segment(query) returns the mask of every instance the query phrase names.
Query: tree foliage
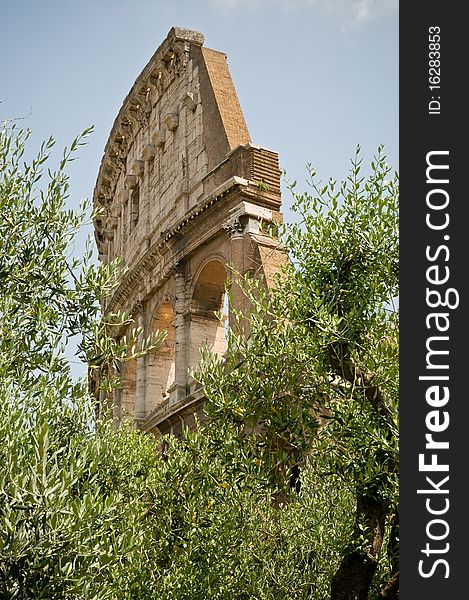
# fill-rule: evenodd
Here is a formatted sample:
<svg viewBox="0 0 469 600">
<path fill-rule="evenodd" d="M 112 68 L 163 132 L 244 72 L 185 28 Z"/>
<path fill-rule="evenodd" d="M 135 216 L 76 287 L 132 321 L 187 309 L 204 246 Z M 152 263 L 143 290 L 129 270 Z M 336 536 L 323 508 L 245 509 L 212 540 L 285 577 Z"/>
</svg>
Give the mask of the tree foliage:
<svg viewBox="0 0 469 600">
<path fill-rule="evenodd" d="M 344 183 L 312 184 L 312 193 L 294 195 L 301 223 L 285 226 L 279 234 L 291 258 L 273 291 L 246 277 L 243 286 L 252 303 L 251 315 L 237 315 L 241 323 L 249 321 L 250 338 L 229 331 L 229 352 L 225 360 L 204 350 L 200 370 L 194 374 L 206 391 L 208 417 L 203 426 L 180 439 L 165 438 L 163 454 L 153 438 L 126 424 L 117 429 L 99 412 L 86 380 L 72 378 L 69 347 L 77 342 L 76 354 L 98 373 L 104 393 L 119 383 L 114 376 L 116 365 L 153 349 L 164 337 L 158 334 L 138 346 L 139 328 L 120 341 L 111 335 L 116 326 L 132 325 L 131 315 L 101 315 L 101 300 L 118 282 L 119 264 L 95 266 L 89 247 L 83 259 L 70 258 L 71 241 L 90 211 L 86 203 L 76 212 L 67 209 L 68 179 L 65 168 L 84 138 L 75 140 L 54 172 L 46 170 L 54 140 L 47 142 L 29 166 L 21 162 L 28 135 L 4 127 L 0 137 L 0 437 L 0 598 L 198 599 L 324 599 L 396 597 L 397 531 L 397 312 L 392 304 L 397 295 L 397 178 L 388 180 L 389 169 L 380 150 L 368 177 L 361 178 L 359 153 L 353 161 L 350 178 Z"/>
<path fill-rule="evenodd" d="M 381 147 L 371 165 L 371 174 L 361 176 L 362 162 L 358 147 L 348 178 L 341 183 L 331 180 L 324 184 L 315 181 L 315 174 L 311 171 L 311 192 L 300 194 L 291 186 L 300 222 L 282 228 L 281 237 L 291 258 L 275 289 L 267 291 L 260 282 L 246 280 L 243 285 L 251 301 L 252 312 L 248 318 L 250 337 L 231 333 L 227 361 L 207 353 L 199 377 L 208 398 L 208 410 L 213 419 L 221 421 L 229 419 L 245 432 L 252 432 L 252 450 L 262 460 L 281 494 L 289 484 L 299 488 L 298 473 L 306 468 L 315 476 L 314 489 L 331 489 L 330 478 L 354 495 L 354 505 L 348 508 L 354 515 L 354 522 L 330 578 L 333 600 L 366 599 L 382 585 L 387 597 L 397 597 L 398 408 L 398 312 L 395 304 L 398 292 L 398 175 L 391 176 Z M 345 532 L 351 524 L 338 518 L 334 526 Z M 328 560 L 318 555 L 319 562 Z"/>
<path fill-rule="evenodd" d="M 110 373 L 116 361 L 127 359 L 128 345 L 136 342 L 137 330 L 124 342 L 117 342 L 109 334 L 110 325 L 129 322 L 129 315 L 111 315 L 104 322 L 100 314 L 100 299 L 117 284 L 118 264 L 97 267 L 92 263 L 90 246 L 82 259 L 70 258 L 71 242 L 89 214 L 89 206 L 85 203 L 75 212 L 67 208 L 68 182 L 67 165 L 89 131 L 75 140 L 63 156 L 55 172 L 47 168 L 54 141 L 45 142 L 31 164 L 22 163 L 28 133 L 5 127 L 0 132 L 0 386 L 2 399 L 0 414 L 0 597 L 5 598 L 100 598 L 115 597 L 106 589 L 120 556 L 126 556 L 140 535 L 138 520 L 139 495 L 129 498 L 120 489 L 108 490 L 103 486 L 101 468 L 113 436 L 107 424 L 96 422 L 95 404 L 88 392 L 87 381 L 73 379 L 68 349 L 78 338 L 77 358 L 107 366 Z M 153 347 L 162 336 L 148 341 L 147 348 Z"/>
</svg>

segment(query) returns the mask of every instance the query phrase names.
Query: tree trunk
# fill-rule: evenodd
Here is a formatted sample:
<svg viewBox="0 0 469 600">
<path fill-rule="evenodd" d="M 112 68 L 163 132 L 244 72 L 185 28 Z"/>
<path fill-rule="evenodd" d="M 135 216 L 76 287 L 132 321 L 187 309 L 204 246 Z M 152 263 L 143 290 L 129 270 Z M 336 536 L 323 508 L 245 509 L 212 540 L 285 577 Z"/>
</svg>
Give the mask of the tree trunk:
<svg viewBox="0 0 469 600">
<path fill-rule="evenodd" d="M 397 511 L 392 517 L 392 521 L 390 534 L 390 538 L 388 544 L 388 556 L 390 560 L 391 568 L 391 575 L 387 583 L 382 588 L 378 596 L 378 600 L 398 600 L 399 596 L 399 514 Z"/>
<path fill-rule="evenodd" d="M 377 558 L 383 542 L 385 520 L 388 508 L 387 502 L 371 499 L 362 495 L 358 495 L 354 536 L 354 540 L 356 547 L 345 555 L 337 571 L 333 577 L 331 585 L 331 600 L 368 600 L 368 594 L 377 565 Z M 365 543 L 358 538 L 365 536 Z"/>
<path fill-rule="evenodd" d="M 383 587 L 378 596 L 378 600 L 398 600 L 399 596 L 399 574 L 397 571 L 391 578 L 384 587 Z"/>
</svg>

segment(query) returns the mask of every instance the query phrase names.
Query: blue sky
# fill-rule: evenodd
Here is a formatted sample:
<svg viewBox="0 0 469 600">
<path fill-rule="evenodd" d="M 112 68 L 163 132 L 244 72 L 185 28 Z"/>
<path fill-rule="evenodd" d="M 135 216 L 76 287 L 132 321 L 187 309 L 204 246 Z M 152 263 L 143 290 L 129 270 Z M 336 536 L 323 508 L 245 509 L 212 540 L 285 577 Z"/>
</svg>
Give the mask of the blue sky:
<svg viewBox="0 0 469 600">
<path fill-rule="evenodd" d="M 114 119 L 131 85 L 172 26 L 188 27 L 204 32 L 206 46 L 226 52 L 230 68 L 253 142 L 279 152 L 281 166 L 305 188 L 306 163 L 311 163 L 322 179 L 345 176 L 356 145 L 360 144 L 368 158 L 384 142 L 390 166 L 398 167 L 398 0 L 204 0 L 200 1 L 120 0 L 18 0 L 3 3 L 1 10 L 2 34 L 0 38 L 0 54 L 2 58 L 2 83 L 0 89 L 0 120 L 23 117 L 20 125 L 32 129 L 34 147 L 51 134 L 56 138 L 58 149 L 70 143 L 74 136 L 89 125 L 95 125 L 95 132 L 71 169 L 71 202 L 75 204 L 83 197 L 91 197 L 103 150 Z M 284 192 L 284 214 L 288 220 L 291 198 Z"/>
</svg>

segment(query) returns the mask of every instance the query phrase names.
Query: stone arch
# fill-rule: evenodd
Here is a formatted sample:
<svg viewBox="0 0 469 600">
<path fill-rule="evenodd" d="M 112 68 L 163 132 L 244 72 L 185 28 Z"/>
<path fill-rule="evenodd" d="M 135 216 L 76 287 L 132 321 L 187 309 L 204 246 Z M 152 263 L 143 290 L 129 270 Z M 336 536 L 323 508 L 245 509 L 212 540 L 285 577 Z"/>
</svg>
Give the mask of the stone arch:
<svg viewBox="0 0 469 600">
<path fill-rule="evenodd" d="M 225 354 L 227 348 L 225 323 L 220 321 L 218 313 L 226 310 L 227 287 L 228 275 L 225 261 L 219 255 L 208 257 L 199 268 L 194 280 L 191 297 L 190 308 L 189 367 L 196 367 L 200 358 L 200 348 L 204 345 L 221 355 Z"/>
<path fill-rule="evenodd" d="M 175 363 L 176 359 L 175 338 L 175 329 L 174 325 L 175 313 L 172 302 L 167 298 L 158 305 L 153 315 L 151 323 L 151 331 L 167 331 L 167 336 L 163 343 L 153 352 L 149 354 L 147 358 L 146 377 L 146 412 L 150 412 L 162 404 L 169 396 L 172 387 L 175 381 Z"/>
</svg>

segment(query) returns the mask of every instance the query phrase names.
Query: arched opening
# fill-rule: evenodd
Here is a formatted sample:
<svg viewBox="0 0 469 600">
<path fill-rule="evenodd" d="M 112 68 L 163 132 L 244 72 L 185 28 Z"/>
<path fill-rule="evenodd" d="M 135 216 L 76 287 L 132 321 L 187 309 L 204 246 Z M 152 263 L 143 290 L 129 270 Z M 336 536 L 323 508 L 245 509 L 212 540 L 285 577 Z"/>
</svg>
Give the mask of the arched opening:
<svg viewBox="0 0 469 600">
<path fill-rule="evenodd" d="M 196 367 L 200 359 L 200 348 L 205 345 L 215 352 L 221 355 L 225 354 L 227 349 L 226 332 L 226 324 L 228 317 L 228 296 L 226 288 L 227 280 L 227 273 L 223 263 L 218 260 L 212 260 L 203 267 L 198 276 L 193 291 L 190 315 L 191 320 L 190 333 L 190 342 L 189 363 L 190 367 Z M 223 318 L 220 320 L 220 313 Z"/>
<path fill-rule="evenodd" d="M 159 306 L 153 319 L 152 326 L 152 332 L 159 331 L 166 331 L 167 335 L 165 341 L 159 346 L 155 352 L 150 353 L 147 357 L 146 388 L 146 410 L 147 414 L 163 403 L 169 397 L 169 390 L 174 383 L 175 379 L 175 347 L 174 310 L 172 304 L 167 301 Z"/>
<path fill-rule="evenodd" d="M 130 228 L 133 229 L 138 222 L 140 210 L 140 196 L 139 187 L 138 185 L 131 190 L 130 199 Z"/>
</svg>

